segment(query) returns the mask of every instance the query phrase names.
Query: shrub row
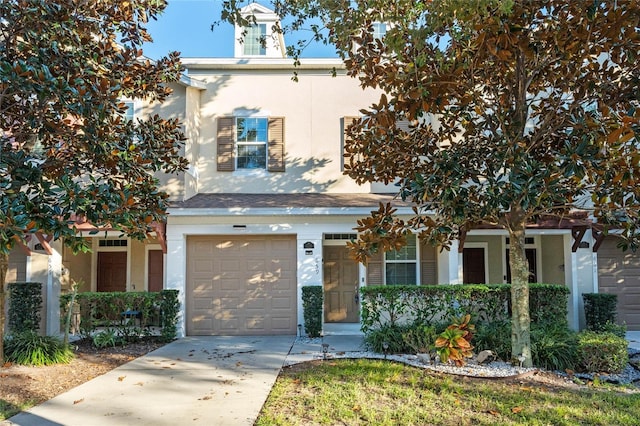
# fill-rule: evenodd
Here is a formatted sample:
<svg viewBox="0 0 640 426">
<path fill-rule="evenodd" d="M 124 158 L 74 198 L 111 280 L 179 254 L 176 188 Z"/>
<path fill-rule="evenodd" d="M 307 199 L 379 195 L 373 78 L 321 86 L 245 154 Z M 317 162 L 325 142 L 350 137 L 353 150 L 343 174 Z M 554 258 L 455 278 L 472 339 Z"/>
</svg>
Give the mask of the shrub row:
<svg viewBox="0 0 640 426">
<path fill-rule="evenodd" d="M 363 301 L 362 311 L 366 345 L 376 352 L 403 353 L 434 352 L 436 338 L 446 329 L 452 319 L 469 312 L 478 326 L 472 340 L 476 352 L 488 349 L 496 353 L 499 358 L 507 361 L 511 359 L 511 332 L 510 285 L 470 285 L 406 286 L 366 287 L 362 289 Z M 531 339 L 533 364 L 539 367 L 551 370 L 563 370 L 568 369 L 590 372 L 615 373 L 622 371 L 628 361 L 627 343 L 624 337 L 624 327 L 611 323 L 608 314 L 598 333 L 590 331 L 576 333 L 568 328 L 567 317 L 567 299 L 570 291 L 564 286 L 542 284 L 530 284 Z"/>
<path fill-rule="evenodd" d="M 384 326 L 393 326 L 416 323 L 423 324 L 432 324 L 459 317 L 469 312 L 476 323 L 489 323 L 505 321 L 511 318 L 510 284 L 496 284 L 494 285 L 445 285 L 423 286 L 372 286 L 362 288 L 362 329 L 365 334 L 372 329 L 378 329 Z M 560 326 L 567 326 L 567 299 L 569 291 L 565 286 L 546 284 L 530 284 L 530 305 L 531 319 L 533 323 L 546 323 L 551 322 Z"/>
<path fill-rule="evenodd" d="M 176 336 L 177 315 L 179 310 L 178 290 L 164 290 L 160 292 L 83 292 L 76 295 L 74 307 L 70 307 L 71 294 L 61 295 L 60 300 L 62 319 L 67 316 L 68 309 L 75 309 L 79 314 L 80 321 L 78 333 L 83 338 L 91 338 L 99 327 L 116 328 L 120 336 L 127 340 L 135 339 L 142 335 L 149 334 L 149 325 L 160 325 L 160 336 L 163 341 L 172 341 Z"/>
</svg>

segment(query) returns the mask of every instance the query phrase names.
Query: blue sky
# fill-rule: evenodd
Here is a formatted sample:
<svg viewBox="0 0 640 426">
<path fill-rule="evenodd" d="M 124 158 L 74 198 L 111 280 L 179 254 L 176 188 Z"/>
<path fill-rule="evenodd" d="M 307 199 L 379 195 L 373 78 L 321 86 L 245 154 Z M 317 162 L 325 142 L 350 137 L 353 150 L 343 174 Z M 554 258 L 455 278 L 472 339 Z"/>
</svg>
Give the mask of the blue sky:
<svg viewBox="0 0 640 426">
<path fill-rule="evenodd" d="M 143 49 L 146 56 L 155 60 L 173 50 L 181 52 L 181 57 L 233 57 L 234 33 L 231 24 L 219 24 L 212 32 L 211 27 L 213 23 L 219 20 L 221 10 L 222 0 L 168 0 L 168 6 L 158 20 L 149 22 L 147 26 L 155 43 L 144 45 Z M 303 56 L 308 57 L 336 57 L 332 48 L 327 46 L 315 46 L 306 50 Z M 289 45 L 294 44 L 295 38 L 290 35 L 285 35 L 285 42 Z M 269 4 L 262 1 L 265 6 Z"/>
</svg>

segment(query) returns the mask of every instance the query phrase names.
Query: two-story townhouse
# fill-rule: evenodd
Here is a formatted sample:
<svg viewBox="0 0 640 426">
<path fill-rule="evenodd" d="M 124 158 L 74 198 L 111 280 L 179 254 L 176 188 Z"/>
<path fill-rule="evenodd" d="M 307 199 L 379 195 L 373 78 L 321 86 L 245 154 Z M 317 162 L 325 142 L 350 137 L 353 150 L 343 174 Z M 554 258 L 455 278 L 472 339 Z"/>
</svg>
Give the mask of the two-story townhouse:
<svg viewBox="0 0 640 426">
<path fill-rule="evenodd" d="M 269 10 L 255 3 L 244 10 L 257 16 L 255 27 L 238 30 L 234 58 L 183 58 L 186 73 L 168 102 L 161 105 L 133 102 L 133 116 L 155 113 L 182 119 L 187 140 L 184 151 L 191 168 L 181 175 L 161 177 L 162 189 L 171 194 L 173 202 L 166 224 L 158 225 L 147 241 L 130 240 L 108 230 L 95 234 L 87 223 L 83 235 L 92 239 L 93 253 L 74 255 L 54 242 L 45 253 L 34 239 L 31 250 L 13 252 L 10 279 L 47 281 L 49 308 L 47 331 L 57 328 L 55 296 L 69 279 L 84 282 L 83 291 L 154 291 L 162 288 L 179 289 L 181 298 L 180 335 L 239 334 L 297 334 L 303 321 L 301 286 L 324 286 L 324 332 L 358 331 L 360 318 L 358 288 L 370 285 L 509 282 L 508 258 L 509 240 L 503 229 L 481 228 L 468 231 L 446 251 L 410 237 L 408 246 L 398 252 L 380 254 L 364 265 L 350 261 L 345 243 L 355 237 L 355 222 L 382 203 L 392 202 L 402 213 L 411 214 L 410 206 L 394 198 L 396 187 L 373 184 L 359 186 L 343 174 L 344 129 L 361 109 L 378 100 L 379 92 L 361 89 L 355 79 L 348 77 L 338 59 L 303 59 L 298 68 L 285 56 L 282 36 L 269 33 L 277 17 Z M 532 282 L 565 284 L 570 290 L 569 321 L 573 328 L 584 327 L 581 293 L 604 291 L 622 293 L 620 316 L 632 329 L 640 329 L 640 300 L 637 269 L 639 256 L 619 252 L 613 237 L 602 237 L 584 216 L 569 219 L 541 221 L 528 227 L 526 243 Z M 297 71 L 298 82 L 291 80 Z"/>
</svg>

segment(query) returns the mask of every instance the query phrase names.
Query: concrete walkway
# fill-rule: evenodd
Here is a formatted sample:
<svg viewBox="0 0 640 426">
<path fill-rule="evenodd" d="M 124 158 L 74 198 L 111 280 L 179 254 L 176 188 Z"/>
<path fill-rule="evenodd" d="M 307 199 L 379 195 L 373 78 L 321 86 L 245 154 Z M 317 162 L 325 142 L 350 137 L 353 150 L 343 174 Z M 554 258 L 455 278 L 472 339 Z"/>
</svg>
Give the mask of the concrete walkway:
<svg viewBox="0 0 640 426">
<path fill-rule="evenodd" d="M 40 426 L 66 425 L 91 426 L 116 425 L 253 425 L 283 365 L 322 358 L 322 342 L 327 343 L 327 350 L 331 353 L 362 351 L 362 336 L 336 335 L 314 340 L 304 339 L 296 340 L 295 336 L 227 337 L 220 336 L 183 338 L 124 365 L 11 418 L 1 425 Z"/>
<path fill-rule="evenodd" d="M 295 336 L 237 337 L 223 337 L 215 336 L 183 338 L 111 371 L 10 419 L 8 424 L 25 426 L 34 425 L 76 425 L 81 426 L 120 425 L 252 425 L 257 417 L 295 340 Z"/>
</svg>

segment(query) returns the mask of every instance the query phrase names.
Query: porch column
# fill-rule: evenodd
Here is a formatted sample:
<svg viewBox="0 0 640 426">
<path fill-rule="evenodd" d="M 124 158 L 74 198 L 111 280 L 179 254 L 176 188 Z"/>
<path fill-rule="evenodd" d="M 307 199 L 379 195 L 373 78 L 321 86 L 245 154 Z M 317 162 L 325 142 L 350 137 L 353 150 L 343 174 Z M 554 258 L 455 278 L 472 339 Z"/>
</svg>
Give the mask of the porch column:
<svg viewBox="0 0 640 426">
<path fill-rule="evenodd" d="M 437 253 L 438 273 L 438 284 L 458 284 L 462 282 L 460 264 L 458 249 L 459 245 L 457 240 L 452 242 L 449 250 L 443 250 Z"/>
<path fill-rule="evenodd" d="M 315 232 L 313 233 L 301 233 L 297 235 L 297 324 L 304 325 L 304 317 L 302 301 L 302 287 L 312 285 L 323 286 L 323 269 L 322 232 Z"/>
<path fill-rule="evenodd" d="M 52 243 L 53 252 L 48 257 L 48 268 L 47 279 L 45 283 L 46 288 L 45 295 L 46 293 L 45 310 L 46 314 L 45 323 L 45 332 L 47 335 L 60 336 L 60 326 L 61 322 L 60 311 L 60 301 L 62 261 L 61 251 L 62 247 L 61 242 Z"/>
<path fill-rule="evenodd" d="M 185 252 L 186 248 L 185 241 L 185 236 L 179 232 L 170 232 L 179 226 L 167 228 L 166 242 L 167 246 L 165 288 L 179 290 L 178 299 L 180 303 L 180 311 L 178 315 L 177 328 L 177 338 L 186 337 L 186 293 L 186 278 L 185 274 L 186 268 L 186 258 Z"/>
</svg>

